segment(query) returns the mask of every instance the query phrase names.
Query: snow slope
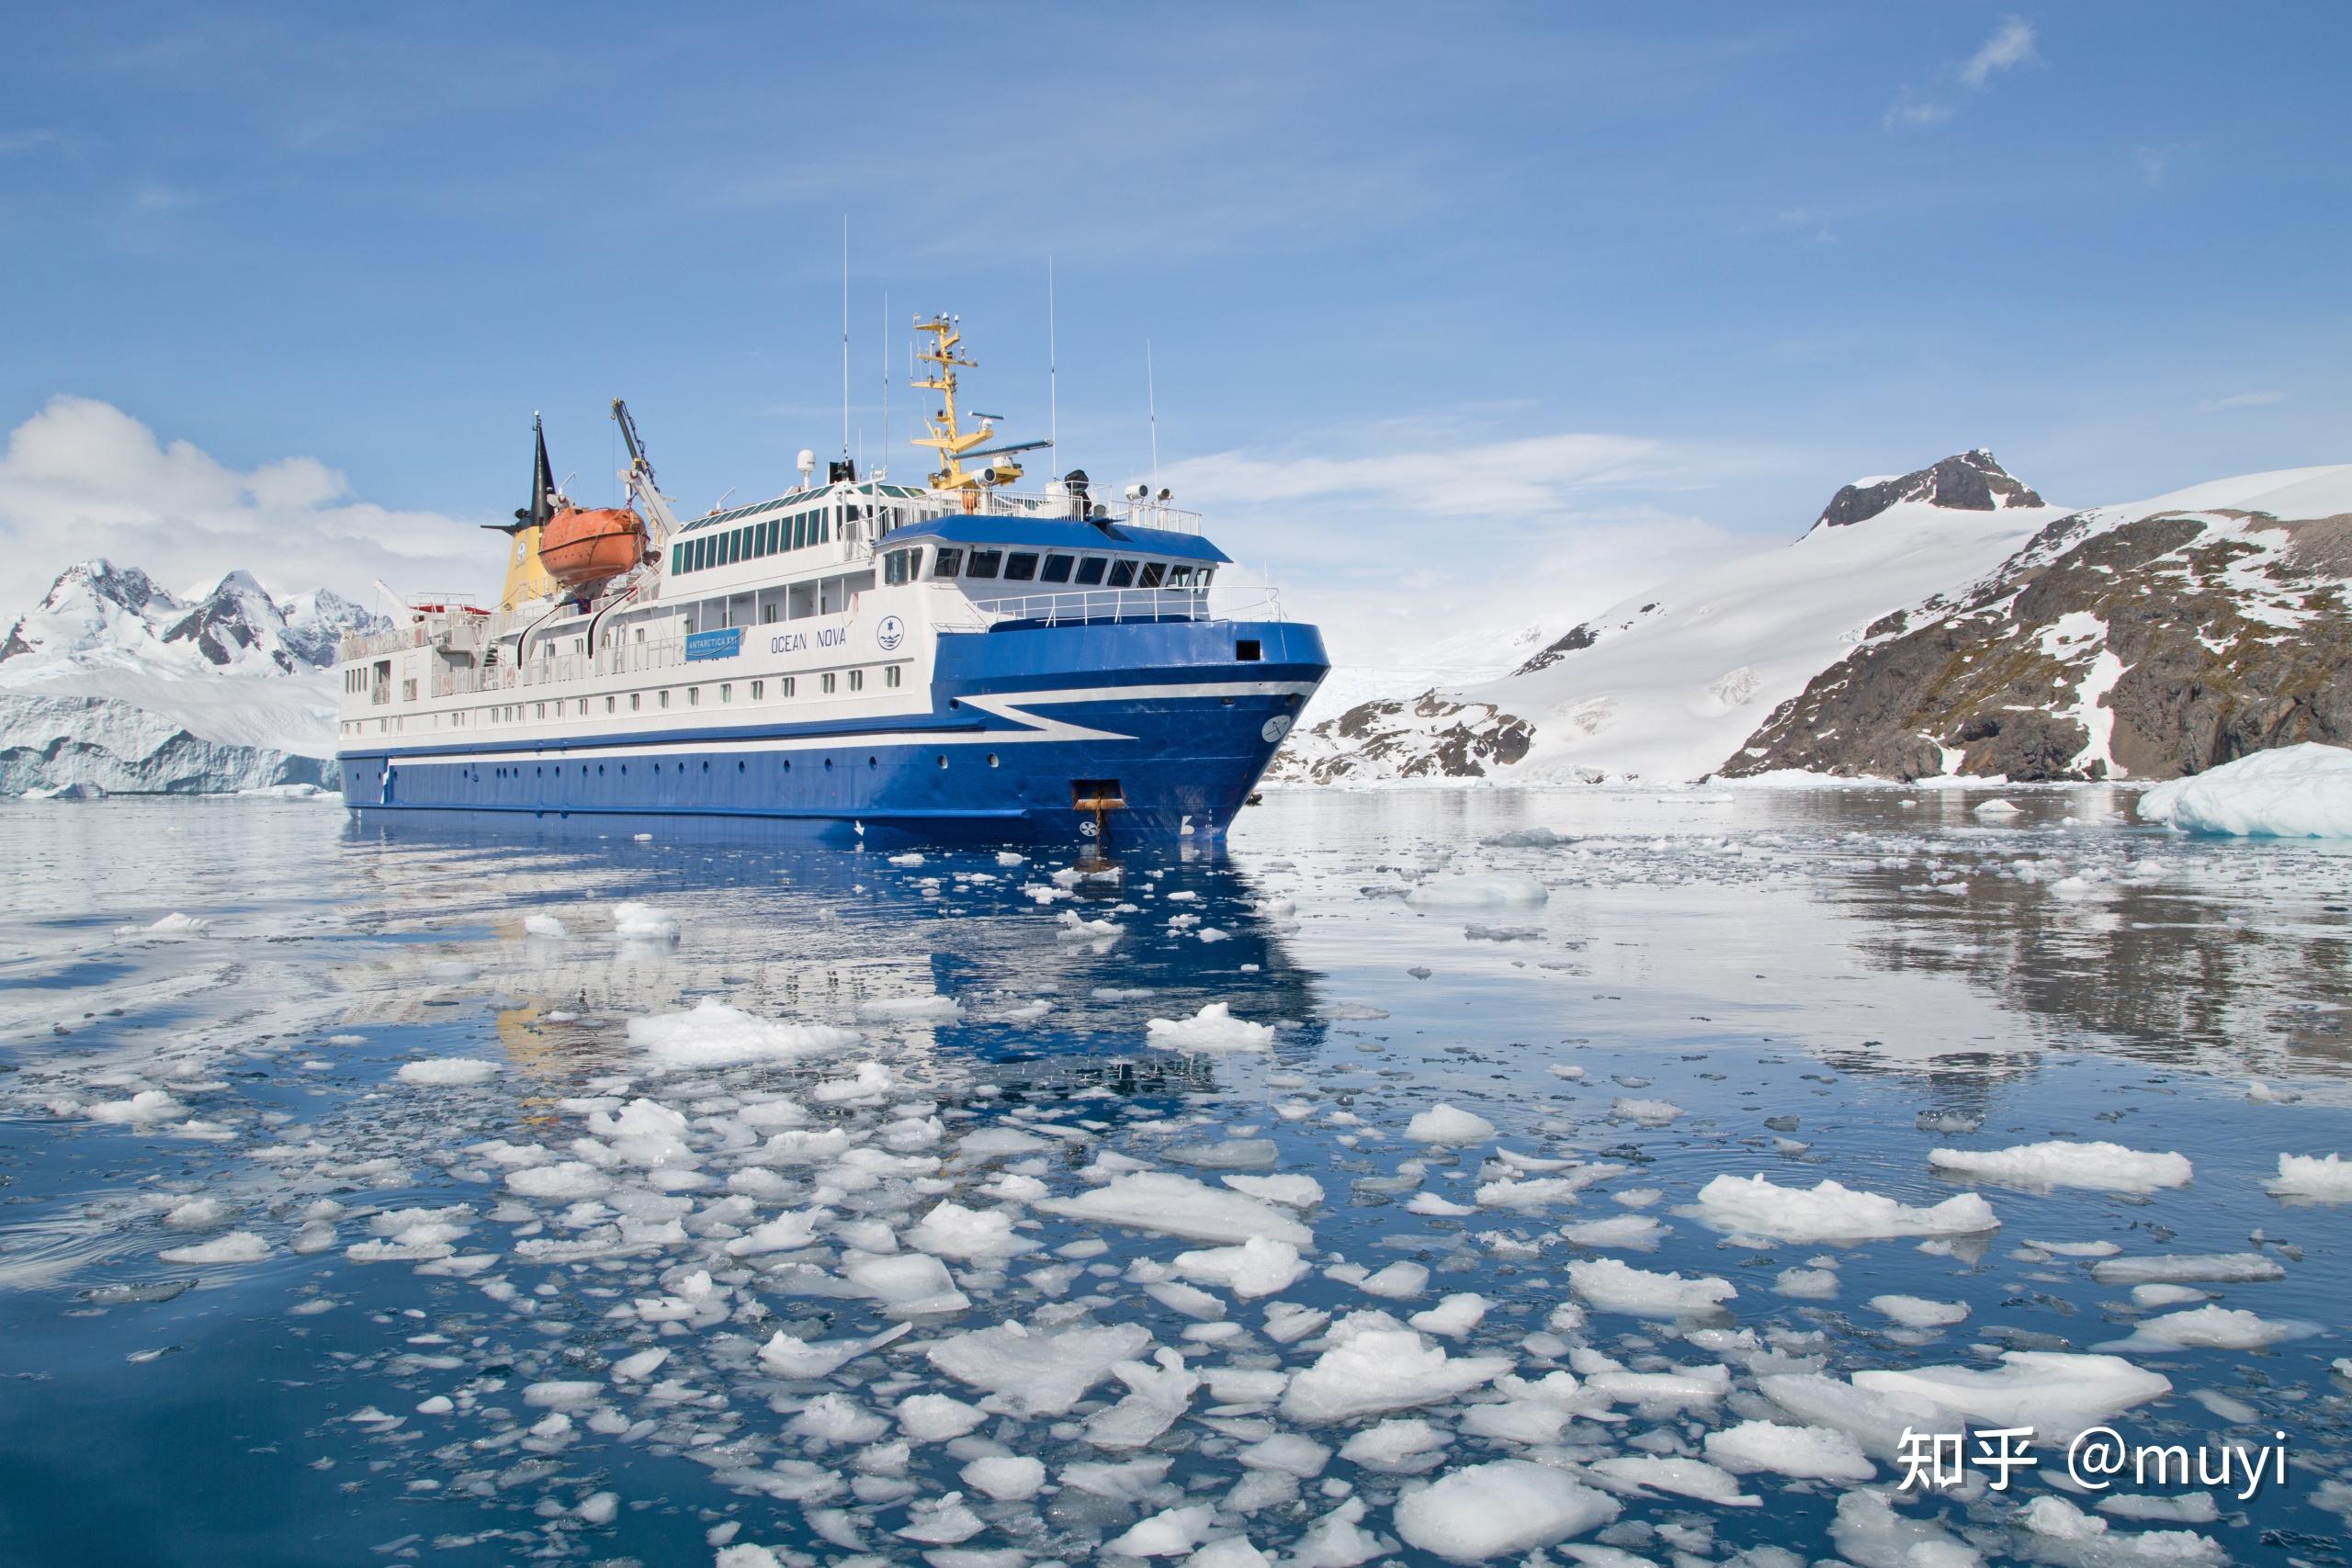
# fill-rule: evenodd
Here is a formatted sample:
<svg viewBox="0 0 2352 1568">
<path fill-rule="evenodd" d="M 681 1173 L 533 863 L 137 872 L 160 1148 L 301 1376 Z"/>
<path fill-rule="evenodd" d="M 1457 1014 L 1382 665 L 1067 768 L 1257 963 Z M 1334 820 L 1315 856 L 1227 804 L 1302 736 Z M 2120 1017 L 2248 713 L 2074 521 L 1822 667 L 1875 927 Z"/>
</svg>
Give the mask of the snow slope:
<svg viewBox="0 0 2352 1568">
<path fill-rule="evenodd" d="M 0 640 L 0 795 L 89 785 L 110 792 L 215 792 L 292 783 L 333 784 L 336 694 L 332 665 L 344 630 L 377 630 L 386 622 L 327 590 L 276 601 L 250 574 L 234 570 L 200 593 L 176 596 L 139 570 L 94 558 L 70 567 Z"/>
<path fill-rule="evenodd" d="M 1486 761 L 1516 782 L 1696 780 L 1722 765 L 1773 711 L 1859 643 L 1881 617 L 1983 576 L 2064 512 L 2017 486 L 2021 500 L 1997 496 L 1989 510 L 1947 505 L 1935 499 L 1897 500 L 1864 518 L 1839 523 L 1833 511 L 1792 545 L 1728 561 L 1632 596 L 1574 631 L 1507 677 L 1438 693 L 1391 721 L 1433 737 L 1462 723 L 1466 707 L 1473 726 L 1513 717 L 1533 729 L 1524 752 Z M 1321 779 L 1413 776 L 1412 759 L 1430 750 L 1405 743 L 1375 758 L 1350 759 L 1362 739 L 1336 733 L 1351 715 L 1295 739 L 1294 766 Z M 1878 486 L 1910 492 L 1935 468 Z M 1972 454 L 1996 475 L 1989 455 Z M 1839 499 L 1871 486 L 1858 480 Z"/>
</svg>

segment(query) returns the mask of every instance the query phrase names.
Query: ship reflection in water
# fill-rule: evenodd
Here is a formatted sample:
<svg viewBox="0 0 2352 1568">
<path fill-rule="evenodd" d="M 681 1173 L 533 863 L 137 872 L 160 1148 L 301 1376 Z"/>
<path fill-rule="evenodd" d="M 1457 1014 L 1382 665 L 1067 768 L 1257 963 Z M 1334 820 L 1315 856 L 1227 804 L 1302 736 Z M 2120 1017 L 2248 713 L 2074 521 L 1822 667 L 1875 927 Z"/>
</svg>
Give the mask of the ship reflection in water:
<svg viewBox="0 0 2352 1568">
<path fill-rule="evenodd" d="M 1220 852 L 1128 852 L 1114 883 L 1035 850 L 846 851 L 664 824 L 552 822 L 497 832 L 283 802 L 34 803 L 6 807 L 0 864 L 19 899 L 0 916 L 0 1173 L 10 1219 L 0 1235 L 0 1561 L 512 1561 L 1043 1562 L 1212 1553 L 1429 1564 L 1567 1538 L 1654 1561 L 1895 1560 L 1891 1546 L 2041 1561 L 2054 1523 L 2131 1561 L 2134 1531 L 2182 1529 L 2166 1560 L 2204 1562 L 2341 1536 L 2340 1314 L 2352 1258 L 2326 1242 L 2352 1187 L 2322 1157 L 2352 1145 L 2343 847 L 2188 840 L 2132 827 L 2121 792 L 2019 793 L 2010 814 L 1932 791 L 1272 793 Z M 1995 1379 L 2020 1425 L 2097 1413 L 2135 1443 L 2221 1444 L 2240 1428 L 2292 1437 L 2288 1485 L 2135 1516 L 2031 1477 L 1886 1506 L 1898 1466 L 1886 1378 Z M 1450 1508 L 1496 1484 L 1526 1506 Z"/>
</svg>

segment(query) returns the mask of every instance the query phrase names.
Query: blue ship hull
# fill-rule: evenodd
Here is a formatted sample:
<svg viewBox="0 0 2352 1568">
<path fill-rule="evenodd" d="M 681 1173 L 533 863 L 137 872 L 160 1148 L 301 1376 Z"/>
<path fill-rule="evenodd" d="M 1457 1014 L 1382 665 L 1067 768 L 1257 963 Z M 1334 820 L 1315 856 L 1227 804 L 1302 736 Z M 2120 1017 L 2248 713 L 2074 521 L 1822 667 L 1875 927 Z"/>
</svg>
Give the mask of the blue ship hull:
<svg viewBox="0 0 2352 1568">
<path fill-rule="evenodd" d="M 1293 623 L 1164 622 L 1011 627 L 939 639 L 930 712 L 812 724 L 776 722 L 589 736 L 555 731 L 474 744 L 355 746 L 339 754 L 346 804 L 356 814 L 433 812 L 761 819 L 804 826 L 814 836 L 930 842 L 1081 843 L 1093 820 L 1074 803 L 1110 781 L 1125 805 L 1108 818 L 1114 841 L 1196 841 L 1221 837 L 1329 667 L 1318 632 Z"/>
</svg>

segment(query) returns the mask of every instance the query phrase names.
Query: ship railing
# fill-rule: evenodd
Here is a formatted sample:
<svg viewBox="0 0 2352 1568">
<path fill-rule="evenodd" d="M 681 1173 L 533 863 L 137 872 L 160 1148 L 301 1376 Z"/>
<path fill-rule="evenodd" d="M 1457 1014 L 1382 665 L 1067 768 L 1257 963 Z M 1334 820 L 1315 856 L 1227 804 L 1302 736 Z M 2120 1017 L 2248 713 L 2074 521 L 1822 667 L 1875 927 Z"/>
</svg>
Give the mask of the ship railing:
<svg viewBox="0 0 2352 1568">
<path fill-rule="evenodd" d="M 1080 513 L 1076 500 L 1066 493 L 1032 494 L 998 489 L 980 491 L 976 515 L 1076 520 L 1083 516 L 1131 525 L 1196 535 L 1202 531 L 1202 515 L 1155 501 L 1132 502 L 1104 498 L 1093 498 L 1086 513 Z M 934 491 L 933 499 L 950 498 L 949 514 L 953 515 L 962 498 L 953 492 Z"/>
<path fill-rule="evenodd" d="M 948 613 L 935 623 L 941 631 L 984 631 L 1001 626 L 1049 626 L 1114 622 L 1191 622 L 1241 618 L 1281 619 L 1279 598 L 1269 589 L 1254 598 L 1212 607 L 1208 595 L 1191 589 L 1129 590 L 1069 591 L 968 601 L 968 614 Z"/>
</svg>

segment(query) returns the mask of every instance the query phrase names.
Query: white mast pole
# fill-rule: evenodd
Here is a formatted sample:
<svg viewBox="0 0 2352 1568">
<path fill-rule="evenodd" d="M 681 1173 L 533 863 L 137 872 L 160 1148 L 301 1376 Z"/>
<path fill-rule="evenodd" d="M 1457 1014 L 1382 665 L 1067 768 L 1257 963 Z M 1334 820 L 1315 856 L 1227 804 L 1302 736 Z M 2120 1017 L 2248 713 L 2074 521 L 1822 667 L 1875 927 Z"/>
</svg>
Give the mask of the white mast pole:
<svg viewBox="0 0 2352 1568">
<path fill-rule="evenodd" d="M 1049 254 L 1048 262 L 1048 348 L 1049 368 L 1049 432 L 1048 449 L 1052 452 L 1055 468 L 1059 467 L 1057 442 L 1057 357 L 1056 343 L 1054 263 Z"/>
<path fill-rule="evenodd" d="M 849 218 L 845 212 L 842 219 L 842 454 L 845 458 L 850 455 L 849 297 Z"/>
<path fill-rule="evenodd" d="M 1159 476 L 1157 440 L 1156 402 L 1156 389 L 1153 372 L 1151 341 L 1147 338 L 1147 367 L 1148 412 L 1149 427 L 1153 489 L 1158 491 Z"/>
<path fill-rule="evenodd" d="M 890 334 L 888 297 L 886 288 L 883 295 L 881 330 L 879 337 L 879 355 L 882 378 L 883 427 L 882 458 L 874 476 L 877 481 L 886 477 L 890 444 L 890 384 L 892 379 L 888 353 L 888 341 Z"/>
</svg>

